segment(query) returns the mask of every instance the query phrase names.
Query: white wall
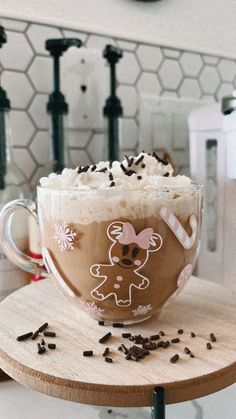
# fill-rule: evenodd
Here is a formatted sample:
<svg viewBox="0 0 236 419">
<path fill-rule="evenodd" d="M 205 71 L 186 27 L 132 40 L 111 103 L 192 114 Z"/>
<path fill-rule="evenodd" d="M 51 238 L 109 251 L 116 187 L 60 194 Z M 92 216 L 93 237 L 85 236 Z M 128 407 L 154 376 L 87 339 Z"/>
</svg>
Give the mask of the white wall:
<svg viewBox="0 0 236 419">
<path fill-rule="evenodd" d="M 22 0 L 1 0 L 0 15 L 13 18 L 33 20 L 41 22 L 66 26 L 77 29 L 112 35 L 139 41 L 192 50 L 235 58 L 236 54 L 236 0 L 163 0 L 152 3 L 144 3 L 133 0 Z"/>
</svg>

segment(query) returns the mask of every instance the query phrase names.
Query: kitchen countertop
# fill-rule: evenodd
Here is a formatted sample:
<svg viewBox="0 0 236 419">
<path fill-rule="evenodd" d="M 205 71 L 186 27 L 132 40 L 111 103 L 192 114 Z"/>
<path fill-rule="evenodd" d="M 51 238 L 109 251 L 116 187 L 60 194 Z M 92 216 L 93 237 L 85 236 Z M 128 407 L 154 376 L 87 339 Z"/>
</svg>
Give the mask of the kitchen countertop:
<svg viewBox="0 0 236 419">
<path fill-rule="evenodd" d="M 89 406 L 53 398 L 24 387 L 12 380 L 0 382 L 0 419 L 40 419 L 44 418 L 51 419 L 64 419 L 66 418 L 75 419 L 150 419 L 150 408 L 126 408 L 105 408 Z M 233 419 L 236 417 L 236 408 L 235 404 L 236 392 L 236 385 L 210 396 L 199 399 L 195 402 L 188 402 L 167 406 L 167 415 L 168 419 Z"/>
</svg>

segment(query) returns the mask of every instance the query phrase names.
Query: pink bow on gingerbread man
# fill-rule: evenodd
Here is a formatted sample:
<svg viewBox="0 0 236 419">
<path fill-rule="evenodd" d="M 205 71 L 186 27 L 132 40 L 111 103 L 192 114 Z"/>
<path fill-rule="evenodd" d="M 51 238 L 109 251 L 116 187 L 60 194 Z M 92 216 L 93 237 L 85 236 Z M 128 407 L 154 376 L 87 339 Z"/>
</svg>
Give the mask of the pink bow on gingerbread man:
<svg viewBox="0 0 236 419">
<path fill-rule="evenodd" d="M 143 230 L 137 235 L 136 234 L 134 228 L 131 223 L 125 222 L 123 226 L 123 231 L 119 237 L 118 239 L 119 243 L 124 244 L 136 243 L 139 247 L 146 250 L 149 249 L 150 245 L 150 240 L 152 236 L 153 232 L 153 228 L 147 228 Z"/>
</svg>

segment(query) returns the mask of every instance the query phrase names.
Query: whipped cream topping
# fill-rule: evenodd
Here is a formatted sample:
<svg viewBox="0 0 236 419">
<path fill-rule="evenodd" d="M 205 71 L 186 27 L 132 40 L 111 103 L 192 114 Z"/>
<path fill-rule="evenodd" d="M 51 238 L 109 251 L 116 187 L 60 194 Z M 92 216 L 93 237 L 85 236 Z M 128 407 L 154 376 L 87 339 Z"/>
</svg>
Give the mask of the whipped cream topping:
<svg viewBox="0 0 236 419">
<path fill-rule="evenodd" d="M 68 189 L 87 190 L 104 190 L 112 188 L 122 190 L 127 189 L 154 190 L 158 188 L 168 188 L 172 187 L 183 188 L 187 188 L 191 183 L 191 179 L 183 175 L 173 176 L 173 168 L 171 164 L 161 159 L 154 152 L 152 155 L 142 152 L 136 157 L 127 157 L 121 162 L 115 161 L 111 163 L 107 161 L 102 161 L 97 164 L 84 167 L 79 167 L 75 169 L 64 169 L 61 174 L 52 173 L 47 177 L 40 178 L 40 186 L 48 188 Z"/>
</svg>

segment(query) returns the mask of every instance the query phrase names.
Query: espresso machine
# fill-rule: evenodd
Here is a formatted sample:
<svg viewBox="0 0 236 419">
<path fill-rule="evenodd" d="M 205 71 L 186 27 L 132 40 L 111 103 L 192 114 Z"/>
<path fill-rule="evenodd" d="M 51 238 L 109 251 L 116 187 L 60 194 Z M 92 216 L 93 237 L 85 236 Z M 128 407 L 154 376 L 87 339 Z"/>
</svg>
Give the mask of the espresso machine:
<svg viewBox="0 0 236 419">
<path fill-rule="evenodd" d="M 190 167 L 191 177 L 196 181 L 203 184 L 205 189 L 201 247 L 197 267 L 197 272 L 198 276 L 232 287 L 236 287 L 236 255 L 235 251 L 236 235 L 236 219 L 235 215 L 236 197 L 236 91 L 232 96 L 224 98 L 222 102 L 204 106 L 193 110 L 190 114 L 188 119 L 190 135 L 189 139 L 190 159 Z"/>
</svg>

